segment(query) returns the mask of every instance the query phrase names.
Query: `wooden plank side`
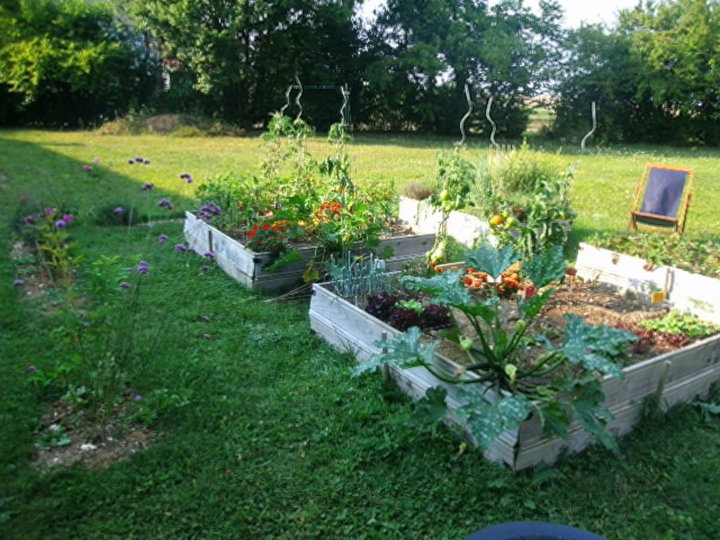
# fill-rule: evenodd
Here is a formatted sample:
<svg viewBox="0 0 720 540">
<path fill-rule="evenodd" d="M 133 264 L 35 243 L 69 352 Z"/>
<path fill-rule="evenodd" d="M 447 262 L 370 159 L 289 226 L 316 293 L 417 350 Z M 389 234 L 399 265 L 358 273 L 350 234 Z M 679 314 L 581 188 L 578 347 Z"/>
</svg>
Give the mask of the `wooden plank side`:
<svg viewBox="0 0 720 540">
<path fill-rule="evenodd" d="M 208 234 L 209 226 L 203 221 L 199 219 L 193 214 L 189 212 L 186 212 L 183 228 L 184 236 L 189 247 L 201 254 L 210 250 L 208 243 Z"/>
<path fill-rule="evenodd" d="M 396 258 L 408 256 L 423 256 L 433 247 L 435 240 L 435 233 L 421 234 L 410 236 L 397 236 L 380 240 L 379 246 L 374 250 L 381 255 L 387 248 L 392 249 L 392 254 L 391 258 Z"/>
<path fill-rule="evenodd" d="M 639 258 L 613 252 L 584 243 L 580 243 L 579 249 L 575 265 L 579 276 L 583 279 L 589 281 L 601 281 L 618 287 L 623 290 L 632 290 L 643 296 L 648 297 L 654 290 L 665 290 L 669 292 L 672 288 L 672 270 L 668 267 L 661 267 L 647 270 L 647 262 Z"/>
<path fill-rule="evenodd" d="M 474 216 L 460 212 L 454 211 L 448 216 L 447 228 L 448 232 L 454 239 L 468 247 L 472 247 L 480 237 L 486 237 L 491 243 L 495 243 L 495 238 L 490 235 L 490 227 L 488 223 Z"/>
<path fill-rule="evenodd" d="M 687 347 L 652 358 L 624 369 L 626 375 L 624 379 L 608 378 L 603 383 L 603 388 L 606 398 L 605 403 L 607 407 L 612 407 L 629 400 L 636 399 L 642 399 L 656 391 L 665 373 L 665 363 L 670 361 L 666 384 L 680 381 L 701 371 L 709 370 L 720 374 L 720 336 L 714 336 L 691 345 Z"/>
<path fill-rule="evenodd" d="M 720 280 L 706 276 L 692 273 L 678 269 L 674 269 L 674 284 L 670 298 L 672 305 L 678 309 L 690 312 L 703 319 L 716 324 L 720 324 Z"/>
<path fill-rule="evenodd" d="M 422 201 L 401 197 L 399 205 L 399 218 L 407 223 L 417 233 L 437 233 L 442 217 L 442 213 L 434 209 L 426 200 Z M 447 234 L 466 246 L 471 247 L 479 237 L 487 235 L 492 244 L 496 241 L 490 234 L 490 227 L 484 220 L 462 212 L 452 211 L 449 215 L 447 225 Z"/>
</svg>

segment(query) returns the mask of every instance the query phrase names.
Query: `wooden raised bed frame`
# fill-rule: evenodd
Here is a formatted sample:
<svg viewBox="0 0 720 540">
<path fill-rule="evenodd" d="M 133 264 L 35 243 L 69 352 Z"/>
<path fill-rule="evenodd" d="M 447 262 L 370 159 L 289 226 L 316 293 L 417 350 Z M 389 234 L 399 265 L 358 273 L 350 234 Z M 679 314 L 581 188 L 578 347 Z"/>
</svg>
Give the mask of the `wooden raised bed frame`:
<svg viewBox="0 0 720 540">
<path fill-rule="evenodd" d="M 255 252 L 243 246 L 240 242 L 200 219 L 191 212 L 186 212 L 184 226 L 184 235 L 189 247 L 199 253 L 212 252 L 218 265 L 231 277 L 248 288 L 264 292 L 269 292 L 296 285 L 300 283 L 308 262 L 316 252 L 314 247 L 300 248 L 302 260 L 286 265 L 275 271 L 268 271 L 263 268 L 272 259 L 268 252 Z M 377 249 L 378 253 L 382 253 L 386 248 L 392 249 L 393 256 L 386 260 L 386 265 L 389 270 L 399 270 L 406 262 L 423 256 L 434 246 L 435 234 L 419 234 L 408 236 L 400 236 L 383 239 Z"/>
<path fill-rule="evenodd" d="M 650 397 L 659 399 L 663 407 L 689 401 L 699 395 L 706 395 L 712 384 L 720 378 L 720 336 L 714 336 L 686 347 L 625 368 L 625 379 L 606 377 L 603 381 L 603 390 L 606 396 L 605 405 L 615 417 L 609 424 L 609 430 L 619 436 L 630 432 L 641 418 L 645 400 Z M 315 284 L 309 312 L 312 329 L 339 350 L 352 353 L 360 361 L 380 352 L 374 343 L 384 338 L 389 339 L 400 332 L 333 293 L 326 284 Z M 576 422 L 571 425 L 568 439 L 549 439 L 544 436 L 539 419 L 533 415 L 517 429 L 503 433 L 485 454 L 487 459 L 505 464 L 515 470 L 521 470 L 540 463 L 553 464 L 564 451 L 579 452 L 594 441 Z M 402 369 L 391 367 L 390 374 L 402 391 L 415 399 L 423 397 L 428 388 L 440 385 L 448 389 L 448 404 L 450 411 L 446 420 L 450 424 L 454 424 L 466 432 L 468 439 L 473 441 L 462 422 L 452 411 L 459 406 L 454 387 L 442 383 L 423 368 Z M 454 371 L 458 366 L 449 359 L 437 356 L 438 367 Z"/>
</svg>

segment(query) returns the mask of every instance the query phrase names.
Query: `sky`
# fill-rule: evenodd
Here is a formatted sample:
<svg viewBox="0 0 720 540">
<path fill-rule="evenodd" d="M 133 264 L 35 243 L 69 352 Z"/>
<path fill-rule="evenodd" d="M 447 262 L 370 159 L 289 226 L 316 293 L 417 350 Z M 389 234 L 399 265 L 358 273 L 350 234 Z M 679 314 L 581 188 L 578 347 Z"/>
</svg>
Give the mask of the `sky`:
<svg viewBox="0 0 720 540">
<path fill-rule="evenodd" d="M 638 0 L 558 0 L 565 12 L 565 26 L 570 28 L 579 26 L 581 22 L 592 23 L 596 23 L 603 22 L 607 24 L 615 23 L 617 12 L 622 9 L 632 8 L 637 5 Z M 384 3 L 385 0 L 366 0 L 364 8 L 365 13 L 371 13 L 375 8 Z M 534 8 L 538 5 L 538 0 L 526 0 L 527 5 Z"/>
</svg>

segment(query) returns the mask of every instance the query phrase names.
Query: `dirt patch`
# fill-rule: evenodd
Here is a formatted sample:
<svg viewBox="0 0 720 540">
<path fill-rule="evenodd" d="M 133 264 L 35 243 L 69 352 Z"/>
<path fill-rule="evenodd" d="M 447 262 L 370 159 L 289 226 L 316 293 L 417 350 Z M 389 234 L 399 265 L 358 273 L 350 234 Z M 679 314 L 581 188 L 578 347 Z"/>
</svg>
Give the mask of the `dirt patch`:
<svg viewBox="0 0 720 540">
<path fill-rule="evenodd" d="M 35 435 L 35 449 L 29 457 L 34 466 L 44 469 L 59 467 L 67 467 L 80 463 L 88 469 L 104 469 L 117 462 L 126 460 L 132 455 L 149 447 L 153 438 L 153 433 L 127 424 L 125 417 L 125 407 L 119 406 L 106 418 L 99 422 L 89 422 L 65 403 L 56 403 L 53 407 L 52 412 L 42 418 L 43 426 Z"/>
<path fill-rule="evenodd" d="M 688 345 L 693 341 L 683 335 L 669 334 L 644 329 L 639 325 L 640 321 L 664 317 L 670 309 L 663 303 L 651 303 L 640 298 L 631 291 L 623 292 L 608 284 L 574 280 L 560 286 L 526 332 L 527 337 L 539 333 L 548 337 L 555 346 L 560 346 L 566 322 L 563 315 L 569 314 L 579 316 L 586 324 L 601 325 L 630 330 L 638 335 L 639 341 L 630 345 L 624 365 L 630 365 Z M 519 318 L 516 303 L 512 300 L 502 300 L 501 307 L 504 323 L 509 333 L 513 332 L 513 327 Z M 467 364 L 467 355 L 458 349 L 456 345 L 445 342 L 439 352 L 460 364 Z M 464 334 L 468 336 L 475 336 L 474 331 L 464 315 L 456 312 L 458 321 Z M 528 362 L 532 363 L 533 355 L 543 353 L 544 349 L 537 347 L 535 351 L 528 351 Z"/>
</svg>

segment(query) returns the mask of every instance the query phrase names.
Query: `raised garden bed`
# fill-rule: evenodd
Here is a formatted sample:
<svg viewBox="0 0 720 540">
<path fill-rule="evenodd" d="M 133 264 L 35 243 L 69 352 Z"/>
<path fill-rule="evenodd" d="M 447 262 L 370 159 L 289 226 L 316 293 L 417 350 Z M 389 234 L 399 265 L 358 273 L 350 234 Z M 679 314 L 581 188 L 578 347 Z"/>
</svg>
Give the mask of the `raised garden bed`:
<svg viewBox="0 0 720 540">
<path fill-rule="evenodd" d="M 200 253 L 212 252 L 219 266 L 231 277 L 247 287 L 258 291 L 269 292 L 299 284 L 308 262 L 315 254 L 315 247 L 300 248 L 302 260 L 288 264 L 275 271 L 268 271 L 264 269 L 271 261 L 271 254 L 266 252 L 255 252 L 245 247 L 242 243 L 202 220 L 190 212 L 186 212 L 184 227 L 184 234 L 189 247 Z M 418 234 L 407 236 L 398 236 L 382 239 L 376 252 L 382 253 L 389 249 L 393 255 L 386 260 L 386 267 L 390 270 L 399 270 L 405 263 L 424 256 L 433 246 L 436 234 Z"/>
<path fill-rule="evenodd" d="M 608 426 L 611 432 L 620 435 L 630 432 L 641 418 L 645 400 L 652 396 L 665 406 L 692 400 L 695 396 L 706 394 L 713 383 L 720 379 L 720 336 L 714 336 L 675 350 L 658 353 L 624 368 L 625 379 L 605 377 L 602 384 L 605 397 L 605 406 L 615 416 Z M 327 341 L 341 351 L 351 352 L 360 362 L 380 352 L 375 343 L 382 339 L 391 339 L 398 331 L 332 292 L 329 284 L 315 284 L 310 306 L 310 319 L 312 328 Z M 544 435 L 539 419 L 533 415 L 517 429 L 504 432 L 485 453 L 486 458 L 506 464 L 516 471 L 544 462 L 552 465 L 564 451 L 578 452 L 594 441 L 576 422 L 571 425 L 568 439 L 549 439 Z M 447 404 L 450 411 L 445 421 L 457 426 L 472 438 L 462 421 L 452 411 L 460 405 L 455 386 L 444 384 L 422 367 L 402 369 L 390 365 L 389 374 L 404 392 L 415 399 L 422 398 L 429 387 L 443 386 L 448 392 Z M 460 365 L 441 353 L 436 358 L 437 367 L 450 374 L 458 372 Z"/>
<path fill-rule="evenodd" d="M 703 319 L 720 325 L 720 280 L 668 266 L 656 266 L 641 258 L 620 253 L 581 242 L 577 258 L 576 267 L 578 275 L 588 280 L 598 280 L 615 285 L 621 289 L 634 291 L 643 297 L 650 299 L 653 294 L 663 296 L 665 301 L 675 308 L 684 311 L 688 311 Z"/>
</svg>

